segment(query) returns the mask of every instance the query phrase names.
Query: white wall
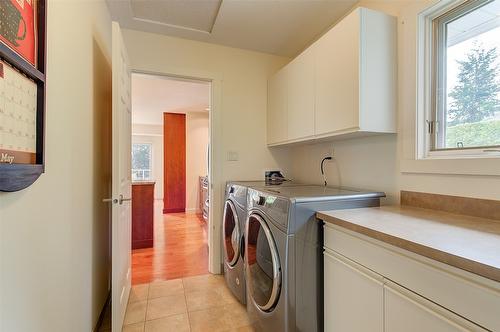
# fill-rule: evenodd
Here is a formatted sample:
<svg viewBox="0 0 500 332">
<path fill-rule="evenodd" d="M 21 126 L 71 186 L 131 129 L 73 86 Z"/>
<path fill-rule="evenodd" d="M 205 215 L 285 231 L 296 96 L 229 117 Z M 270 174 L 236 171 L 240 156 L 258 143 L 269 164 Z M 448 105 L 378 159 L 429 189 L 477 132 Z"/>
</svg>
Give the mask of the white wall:
<svg viewBox="0 0 500 332">
<path fill-rule="evenodd" d="M 48 1 L 48 53 L 46 131 L 46 172 L 32 187 L 16 193 L 0 193 L 0 332 L 18 331 L 27 332 L 63 331 L 88 332 L 92 330 L 106 298 L 108 289 L 108 207 L 100 201 L 109 194 L 110 161 L 109 157 L 109 128 L 111 97 L 111 72 L 110 63 L 111 21 L 104 1 Z"/>
<path fill-rule="evenodd" d="M 214 100 L 211 100 L 212 109 L 210 122 L 212 126 L 211 133 L 212 146 L 215 151 L 212 156 L 215 160 L 213 167 L 214 175 L 212 179 L 211 215 L 213 226 L 209 231 L 209 236 L 213 245 L 212 249 L 220 254 L 210 258 L 210 271 L 220 271 L 221 259 L 220 250 L 220 228 L 225 181 L 232 179 L 246 180 L 263 179 L 264 169 L 275 168 L 279 165 L 289 165 L 289 157 L 286 151 L 269 151 L 266 145 L 267 78 L 285 64 L 289 59 L 266 54 L 188 40 L 124 29 L 124 39 L 128 49 L 133 69 L 146 72 L 182 75 L 214 79 Z M 225 161 L 227 151 L 235 151 L 239 153 L 239 161 Z"/>
<path fill-rule="evenodd" d="M 207 113 L 196 112 L 186 113 L 186 210 L 189 212 L 201 212 L 199 208 L 199 177 L 208 175 L 207 149 L 209 141 L 209 114 Z"/>
<path fill-rule="evenodd" d="M 326 169 L 332 185 L 338 184 L 337 166 L 341 173 L 341 185 L 372 189 L 385 190 L 390 198 L 384 203 L 393 203 L 398 201 L 400 190 L 408 190 L 491 199 L 500 199 L 500 178 L 492 176 L 481 176 L 411 173 L 402 173 L 400 166 L 403 155 L 404 146 L 408 145 L 408 141 L 414 139 L 412 124 L 416 110 L 416 25 L 417 13 L 436 1 L 361 1 L 360 5 L 374 9 L 383 11 L 398 17 L 398 118 L 399 126 L 398 135 L 371 137 L 328 143 L 300 146 L 292 148 L 293 168 L 292 177 L 304 181 L 321 183 L 321 177 L 319 171 L 319 163 L 325 154 L 335 149 L 335 161 L 327 164 Z"/>
<path fill-rule="evenodd" d="M 374 136 L 370 138 L 361 138 L 330 143 L 315 144 L 293 147 L 293 165 L 292 178 L 299 182 L 322 184 L 323 180 L 320 171 L 320 162 L 325 156 L 330 155 L 334 152 L 334 160 L 325 162 L 325 172 L 329 186 L 344 186 L 372 190 L 383 191 L 387 193 L 388 197 L 387 201 L 393 203 L 398 200 L 398 175 L 397 144 L 395 134 L 385 136 Z"/>
<path fill-rule="evenodd" d="M 163 187 L 164 183 L 163 172 L 163 129 L 161 125 L 142 125 L 132 124 L 132 143 L 148 143 L 152 144 L 152 178 L 155 182 L 154 198 L 158 200 L 163 200 Z"/>
</svg>

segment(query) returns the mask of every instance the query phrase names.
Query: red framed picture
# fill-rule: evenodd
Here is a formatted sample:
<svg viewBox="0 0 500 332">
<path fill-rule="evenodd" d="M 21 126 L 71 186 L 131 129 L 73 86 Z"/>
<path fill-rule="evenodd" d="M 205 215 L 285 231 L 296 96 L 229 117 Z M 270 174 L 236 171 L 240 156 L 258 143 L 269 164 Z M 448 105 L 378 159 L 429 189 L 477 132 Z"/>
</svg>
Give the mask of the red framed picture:
<svg viewBox="0 0 500 332">
<path fill-rule="evenodd" d="M 0 41 L 11 49 L 35 67 L 37 67 L 37 61 L 36 57 L 37 53 L 37 24 L 36 20 L 37 0 L 0 0 Z"/>
</svg>

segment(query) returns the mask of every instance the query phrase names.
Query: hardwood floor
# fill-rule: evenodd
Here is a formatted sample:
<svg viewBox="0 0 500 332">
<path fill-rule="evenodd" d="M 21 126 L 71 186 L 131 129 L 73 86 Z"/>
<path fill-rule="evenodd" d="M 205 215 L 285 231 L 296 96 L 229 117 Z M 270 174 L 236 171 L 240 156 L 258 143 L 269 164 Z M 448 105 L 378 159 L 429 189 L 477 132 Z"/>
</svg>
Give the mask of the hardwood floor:
<svg viewBox="0 0 500 332">
<path fill-rule="evenodd" d="M 208 256 L 207 233 L 207 226 L 201 215 L 190 213 L 178 213 L 162 214 L 162 210 L 161 202 L 155 203 L 155 225 L 154 248 L 137 249 L 132 251 L 132 285 L 148 283 L 155 281 L 175 279 L 204 274 L 208 274 Z"/>
</svg>

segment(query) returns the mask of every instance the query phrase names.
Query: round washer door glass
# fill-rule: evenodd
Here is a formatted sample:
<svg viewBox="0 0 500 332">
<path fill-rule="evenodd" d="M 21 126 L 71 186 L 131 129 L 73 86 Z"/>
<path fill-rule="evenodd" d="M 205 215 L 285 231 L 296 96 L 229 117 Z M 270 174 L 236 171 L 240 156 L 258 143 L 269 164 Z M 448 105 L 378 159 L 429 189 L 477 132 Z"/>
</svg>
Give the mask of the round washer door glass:
<svg viewBox="0 0 500 332">
<path fill-rule="evenodd" d="M 264 311 L 272 311 L 278 299 L 281 285 L 281 271 L 278 253 L 276 247 L 272 234 L 268 226 L 262 217 L 256 214 L 251 214 L 248 218 L 246 241 L 246 258 L 248 266 L 247 275 L 249 282 L 249 289 L 251 296 L 258 307 Z"/>
<path fill-rule="evenodd" d="M 227 263 L 232 267 L 237 262 L 239 254 L 240 242 L 240 234 L 239 227 L 238 218 L 234 204 L 228 199 L 225 204 L 224 211 L 223 232 L 224 240 L 224 244 L 225 258 Z"/>
</svg>

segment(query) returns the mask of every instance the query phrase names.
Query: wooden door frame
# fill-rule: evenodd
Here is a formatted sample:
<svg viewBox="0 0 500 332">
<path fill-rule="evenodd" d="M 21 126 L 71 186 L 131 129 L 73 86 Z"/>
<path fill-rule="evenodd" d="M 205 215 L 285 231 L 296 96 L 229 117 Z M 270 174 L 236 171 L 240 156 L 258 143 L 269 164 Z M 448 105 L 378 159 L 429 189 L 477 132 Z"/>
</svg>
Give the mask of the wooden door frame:
<svg viewBox="0 0 500 332">
<path fill-rule="evenodd" d="M 222 210 L 224 199 L 225 184 L 222 180 L 222 168 L 223 164 L 222 149 L 222 123 L 221 119 L 222 99 L 222 79 L 220 74 L 202 71 L 178 68 L 168 68 L 164 71 L 158 72 L 132 64 L 132 74 L 143 74 L 157 76 L 162 76 L 167 78 L 191 80 L 210 83 L 209 139 L 210 143 L 209 160 L 209 197 L 208 239 L 209 259 L 208 268 L 210 273 L 217 274 L 222 274 L 222 251 L 221 242 Z"/>
</svg>

